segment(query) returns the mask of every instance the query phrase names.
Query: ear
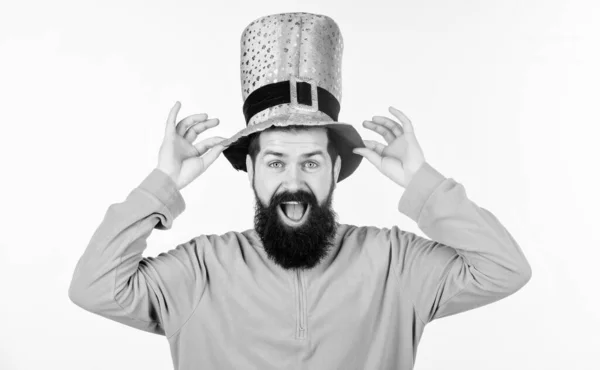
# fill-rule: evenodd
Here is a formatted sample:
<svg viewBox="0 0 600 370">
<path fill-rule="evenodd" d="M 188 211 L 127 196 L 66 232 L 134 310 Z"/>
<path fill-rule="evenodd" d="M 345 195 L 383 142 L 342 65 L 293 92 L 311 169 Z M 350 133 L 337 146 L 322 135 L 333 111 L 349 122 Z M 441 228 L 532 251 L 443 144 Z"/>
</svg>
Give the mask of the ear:
<svg viewBox="0 0 600 370">
<path fill-rule="evenodd" d="M 250 156 L 249 153 L 246 157 L 246 168 L 250 184 L 251 184 L 252 187 L 253 180 L 253 176 L 254 170 L 253 171 L 252 161 Z"/>
<path fill-rule="evenodd" d="M 334 166 L 334 180 L 336 184 L 337 182 L 341 168 L 341 156 L 338 155 Z"/>
</svg>

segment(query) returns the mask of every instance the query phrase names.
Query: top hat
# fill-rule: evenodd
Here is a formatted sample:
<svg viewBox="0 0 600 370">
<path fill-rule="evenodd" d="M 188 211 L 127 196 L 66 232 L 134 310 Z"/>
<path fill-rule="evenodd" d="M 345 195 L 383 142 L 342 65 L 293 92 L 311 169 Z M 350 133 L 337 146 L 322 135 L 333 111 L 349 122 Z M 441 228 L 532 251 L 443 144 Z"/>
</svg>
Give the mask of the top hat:
<svg viewBox="0 0 600 370">
<path fill-rule="evenodd" d="M 262 131 L 272 126 L 286 126 L 295 125 L 325 127 L 330 131 L 330 136 L 341 158 L 341 166 L 338 183 L 356 171 L 363 157 L 354 153 L 352 149 L 365 146 L 359 134 L 351 124 L 337 122 L 340 106 L 342 89 L 341 68 L 343 41 L 338 25 L 328 16 L 300 12 L 269 15 L 256 19 L 245 28 L 241 38 L 241 52 L 240 75 L 242 84 L 243 110 L 247 127 L 219 144 L 225 146 L 223 153 L 236 170 L 246 171 L 246 157 L 248 153 L 249 135 Z"/>
</svg>

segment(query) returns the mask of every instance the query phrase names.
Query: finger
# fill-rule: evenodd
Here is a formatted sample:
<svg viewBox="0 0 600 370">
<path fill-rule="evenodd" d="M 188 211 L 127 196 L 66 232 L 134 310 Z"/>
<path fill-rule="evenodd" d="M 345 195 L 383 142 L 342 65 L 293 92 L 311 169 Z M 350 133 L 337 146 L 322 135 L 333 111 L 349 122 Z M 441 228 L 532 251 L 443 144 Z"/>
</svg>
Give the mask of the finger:
<svg viewBox="0 0 600 370">
<path fill-rule="evenodd" d="M 178 100 L 173 107 L 172 107 L 168 116 L 166 124 L 166 129 L 165 127 L 166 132 L 175 132 L 175 120 L 181 106 L 181 104 Z"/>
<path fill-rule="evenodd" d="M 383 156 L 383 151 L 385 148 L 386 147 L 382 144 L 376 141 L 370 140 L 363 140 L 365 144 L 366 147 L 376 152 L 378 155 Z"/>
<path fill-rule="evenodd" d="M 385 140 L 388 144 L 392 142 L 396 137 L 388 128 L 379 124 L 375 123 L 371 121 L 366 120 L 363 122 L 363 126 L 376 132 L 382 135 Z"/>
<path fill-rule="evenodd" d="M 353 153 L 363 156 L 365 158 L 374 165 L 377 169 L 381 171 L 381 169 L 382 157 L 374 151 L 368 148 L 355 148 L 354 150 L 353 148 Z"/>
<path fill-rule="evenodd" d="M 198 151 L 200 156 L 207 152 L 207 150 L 214 147 L 226 139 L 220 137 L 216 136 L 218 137 L 214 137 L 208 138 L 194 145 L 194 146 Z"/>
<path fill-rule="evenodd" d="M 410 119 L 403 113 L 399 110 L 391 106 L 389 108 L 390 113 L 391 113 L 402 123 L 403 127 L 403 132 L 409 132 L 414 133 L 414 128 Z"/>
<path fill-rule="evenodd" d="M 373 121 L 376 123 L 382 124 L 383 125 L 391 131 L 392 131 L 395 136 L 397 137 L 402 135 L 404 131 L 403 130 L 401 126 L 396 122 L 392 120 L 387 117 L 381 116 L 373 116 Z"/>
<path fill-rule="evenodd" d="M 207 168 L 215 161 L 225 148 L 225 147 L 221 145 L 216 145 L 218 146 L 213 147 L 210 151 L 201 157 L 205 169 Z"/>
<path fill-rule="evenodd" d="M 210 128 L 217 126 L 219 123 L 219 118 L 214 118 L 201 122 L 195 123 L 188 128 L 183 137 L 191 143 L 196 139 L 199 134 Z"/>
<path fill-rule="evenodd" d="M 177 125 L 176 130 L 179 135 L 183 136 L 188 128 L 193 124 L 199 122 L 205 121 L 207 119 L 208 115 L 205 113 L 200 113 L 202 114 L 197 114 L 191 115 L 181 120 Z"/>
</svg>

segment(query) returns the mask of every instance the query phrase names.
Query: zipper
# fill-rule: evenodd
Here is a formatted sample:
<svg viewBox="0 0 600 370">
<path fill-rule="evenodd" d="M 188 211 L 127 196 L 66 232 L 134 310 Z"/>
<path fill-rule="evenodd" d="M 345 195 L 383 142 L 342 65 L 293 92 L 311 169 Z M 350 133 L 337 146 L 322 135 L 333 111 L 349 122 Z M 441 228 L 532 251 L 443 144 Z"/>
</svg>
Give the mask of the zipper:
<svg viewBox="0 0 600 370">
<path fill-rule="evenodd" d="M 302 274 L 300 270 L 297 270 L 296 275 L 296 281 L 297 303 L 297 309 L 298 315 L 297 324 L 296 339 L 302 339 L 306 338 L 306 334 L 307 330 L 306 325 L 306 298 L 304 286 L 302 278 Z"/>
</svg>

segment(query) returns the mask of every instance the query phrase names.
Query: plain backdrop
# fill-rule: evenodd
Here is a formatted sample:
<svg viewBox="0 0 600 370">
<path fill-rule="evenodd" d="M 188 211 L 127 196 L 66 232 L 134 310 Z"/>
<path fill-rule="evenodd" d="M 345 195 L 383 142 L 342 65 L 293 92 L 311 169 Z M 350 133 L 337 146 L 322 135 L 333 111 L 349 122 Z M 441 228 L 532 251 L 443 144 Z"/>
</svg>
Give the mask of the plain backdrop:
<svg viewBox="0 0 600 370">
<path fill-rule="evenodd" d="M 0 5 L 0 151 L 2 204 L 0 242 L 1 326 L 0 369 L 171 369 L 172 365 L 167 339 L 119 324 L 80 309 L 67 298 L 74 267 L 110 204 L 119 202 L 155 168 L 167 114 L 177 99 L 183 104 L 178 119 L 199 112 L 221 119 L 220 125 L 202 136 L 230 136 L 244 127 L 239 69 L 241 32 L 252 20 L 268 14 L 301 11 L 328 15 L 338 23 L 344 37 L 342 106 L 339 121 L 354 124 L 365 139 L 384 140 L 361 123 L 377 114 L 393 118 L 387 109 L 393 105 L 410 117 L 427 161 L 441 173 L 463 184 L 471 201 L 492 212 L 518 241 L 533 269 L 532 279 L 522 290 L 499 302 L 429 323 L 419 346 L 415 369 L 597 369 L 600 322 L 598 288 L 600 266 L 598 149 L 600 81 L 600 3 L 568 0 L 441 1 L 215 1 L 2 1 Z M 245 172 L 236 172 L 222 155 L 208 171 L 182 191 L 187 208 L 168 231 L 153 230 L 143 256 L 156 256 L 195 236 L 252 228 L 254 198 Z M 364 160 L 355 174 L 338 185 L 333 203 L 342 223 L 401 228 L 425 236 L 415 223 L 396 209 L 403 190 Z"/>
</svg>

